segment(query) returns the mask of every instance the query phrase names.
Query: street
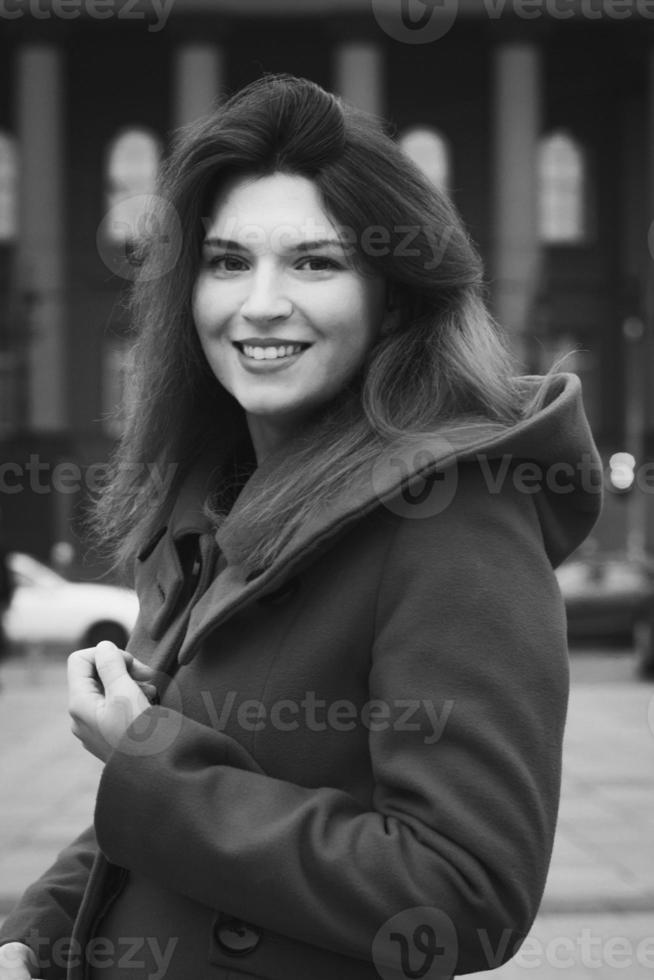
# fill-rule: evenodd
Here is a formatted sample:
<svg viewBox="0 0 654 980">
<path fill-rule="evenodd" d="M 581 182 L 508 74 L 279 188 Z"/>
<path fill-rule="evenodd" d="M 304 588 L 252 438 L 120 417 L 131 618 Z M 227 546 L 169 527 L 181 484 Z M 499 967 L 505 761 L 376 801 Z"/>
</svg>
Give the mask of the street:
<svg viewBox="0 0 654 980">
<path fill-rule="evenodd" d="M 473 975 L 511 980 L 527 975 L 536 980 L 552 980 L 556 977 L 639 980 L 654 974 L 654 698 L 654 684 L 636 678 L 634 656 L 626 650 L 573 650 L 571 657 L 572 690 L 564 750 L 563 792 L 554 854 L 542 907 L 526 942 L 511 962 L 495 971 Z M 0 665 L 0 736 L 3 748 L 0 770 L 5 791 L 0 812 L 0 916 L 6 914 L 27 885 L 43 871 L 65 845 L 91 821 L 100 764 L 86 753 L 71 733 L 66 708 L 65 661 L 60 657 L 48 660 L 29 658 L 10 660 Z"/>
</svg>

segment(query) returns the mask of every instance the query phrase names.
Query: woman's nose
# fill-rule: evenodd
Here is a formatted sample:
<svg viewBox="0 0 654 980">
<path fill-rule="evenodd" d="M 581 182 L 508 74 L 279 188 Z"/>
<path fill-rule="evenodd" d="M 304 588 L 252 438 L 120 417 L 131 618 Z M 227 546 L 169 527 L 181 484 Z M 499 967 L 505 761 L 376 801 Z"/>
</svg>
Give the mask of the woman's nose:
<svg viewBox="0 0 654 980">
<path fill-rule="evenodd" d="M 250 282 L 250 288 L 241 308 L 241 313 L 246 320 L 261 320 L 265 321 L 289 317 L 293 308 L 292 303 L 285 291 L 280 277 L 272 273 L 263 273 L 253 277 Z"/>
</svg>

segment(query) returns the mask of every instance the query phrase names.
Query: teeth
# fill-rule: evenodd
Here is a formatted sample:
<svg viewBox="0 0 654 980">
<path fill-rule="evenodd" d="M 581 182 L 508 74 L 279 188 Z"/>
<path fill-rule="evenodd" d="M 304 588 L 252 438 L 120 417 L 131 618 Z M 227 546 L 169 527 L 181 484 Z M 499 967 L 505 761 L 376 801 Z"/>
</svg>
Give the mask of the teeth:
<svg viewBox="0 0 654 980">
<path fill-rule="evenodd" d="M 243 349 L 246 356 L 256 359 L 275 359 L 298 353 L 303 349 L 300 345 L 281 346 L 277 348 L 267 347 L 266 348 L 243 345 Z"/>
</svg>

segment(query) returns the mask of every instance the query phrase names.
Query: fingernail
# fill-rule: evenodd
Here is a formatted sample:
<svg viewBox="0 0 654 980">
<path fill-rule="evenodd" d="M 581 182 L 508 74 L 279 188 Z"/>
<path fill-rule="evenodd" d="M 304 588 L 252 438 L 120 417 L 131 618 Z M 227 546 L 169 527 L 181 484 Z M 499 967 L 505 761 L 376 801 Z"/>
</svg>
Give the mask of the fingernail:
<svg viewBox="0 0 654 980">
<path fill-rule="evenodd" d="M 100 649 L 102 647 L 108 647 L 112 653 L 116 648 L 115 644 L 111 641 L 104 640 L 97 643 L 96 649 Z"/>
</svg>

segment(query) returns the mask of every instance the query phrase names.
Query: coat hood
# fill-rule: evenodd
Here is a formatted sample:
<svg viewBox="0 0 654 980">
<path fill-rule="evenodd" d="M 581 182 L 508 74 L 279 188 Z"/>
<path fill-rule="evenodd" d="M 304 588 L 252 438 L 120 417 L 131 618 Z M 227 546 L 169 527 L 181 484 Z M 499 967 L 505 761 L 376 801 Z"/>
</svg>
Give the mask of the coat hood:
<svg viewBox="0 0 654 980">
<path fill-rule="evenodd" d="M 323 502 L 315 517 L 290 535 L 274 562 L 266 568 L 250 570 L 237 557 L 252 531 L 242 518 L 243 507 L 251 495 L 265 487 L 277 467 L 286 465 L 292 442 L 270 455 L 252 472 L 217 533 L 202 508 L 217 468 L 223 469 L 238 443 L 238 436 L 226 437 L 224 450 L 198 461 L 184 479 L 166 525 L 160 528 L 138 557 L 145 559 L 154 546 L 161 547 L 168 560 L 163 560 L 146 604 L 152 623 L 161 623 L 183 586 L 183 575 L 174 541 L 189 533 L 199 534 L 201 559 L 210 562 L 219 548 L 217 576 L 193 608 L 179 660 L 183 664 L 192 658 L 199 639 L 260 596 L 280 591 L 350 526 L 380 506 L 403 517 L 420 519 L 442 513 L 445 521 L 465 465 L 481 468 L 489 494 L 499 494 L 508 479 L 514 488 L 533 497 L 546 554 L 554 568 L 586 538 L 600 514 L 602 493 L 602 466 L 583 408 L 579 378 L 569 373 L 550 376 L 539 410 L 512 426 L 484 423 L 451 427 L 404 439 L 388 447 L 329 501 Z M 518 380 L 526 403 L 539 391 L 543 378 L 528 375 Z"/>
<path fill-rule="evenodd" d="M 534 498 L 547 554 L 553 566 L 558 565 L 586 538 L 599 516 L 602 498 L 602 466 L 583 407 L 580 381 L 575 374 L 561 373 L 550 377 L 540 410 L 511 426 L 488 422 L 461 425 L 406 437 L 388 446 L 373 464 L 349 482 L 335 498 L 324 504 L 318 517 L 291 537 L 272 568 L 264 570 L 266 580 L 277 566 L 286 568 L 325 546 L 325 542 L 378 506 L 385 506 L 394 513 L 418 519 L 444 512 L 456 492 L 460 465 L 475 462 L 481 467 L 489 493 L 500 493 L 505 481 Z M 290 450 L 288 445 L 270 455 L 252 472 L 222 527 L 216 532 L 216 541 L 230 565 L 251 532 L 239 518 L 245 502 L 262 487 L 276 469 L 284 464 Z M 186 478 L 168 524 L 174 538 L 188 531 L 205 532 L 210 528 L 201 510 L 216 462 L 215 454 L 211 460 L 203 460 Z M 526 403 L 535 395 L 543 380 L 540 376 L 525 376 L 517 379 Z M 225 454 L 233 450 L 234 440 L 226 440 Z"/>
</svg>

